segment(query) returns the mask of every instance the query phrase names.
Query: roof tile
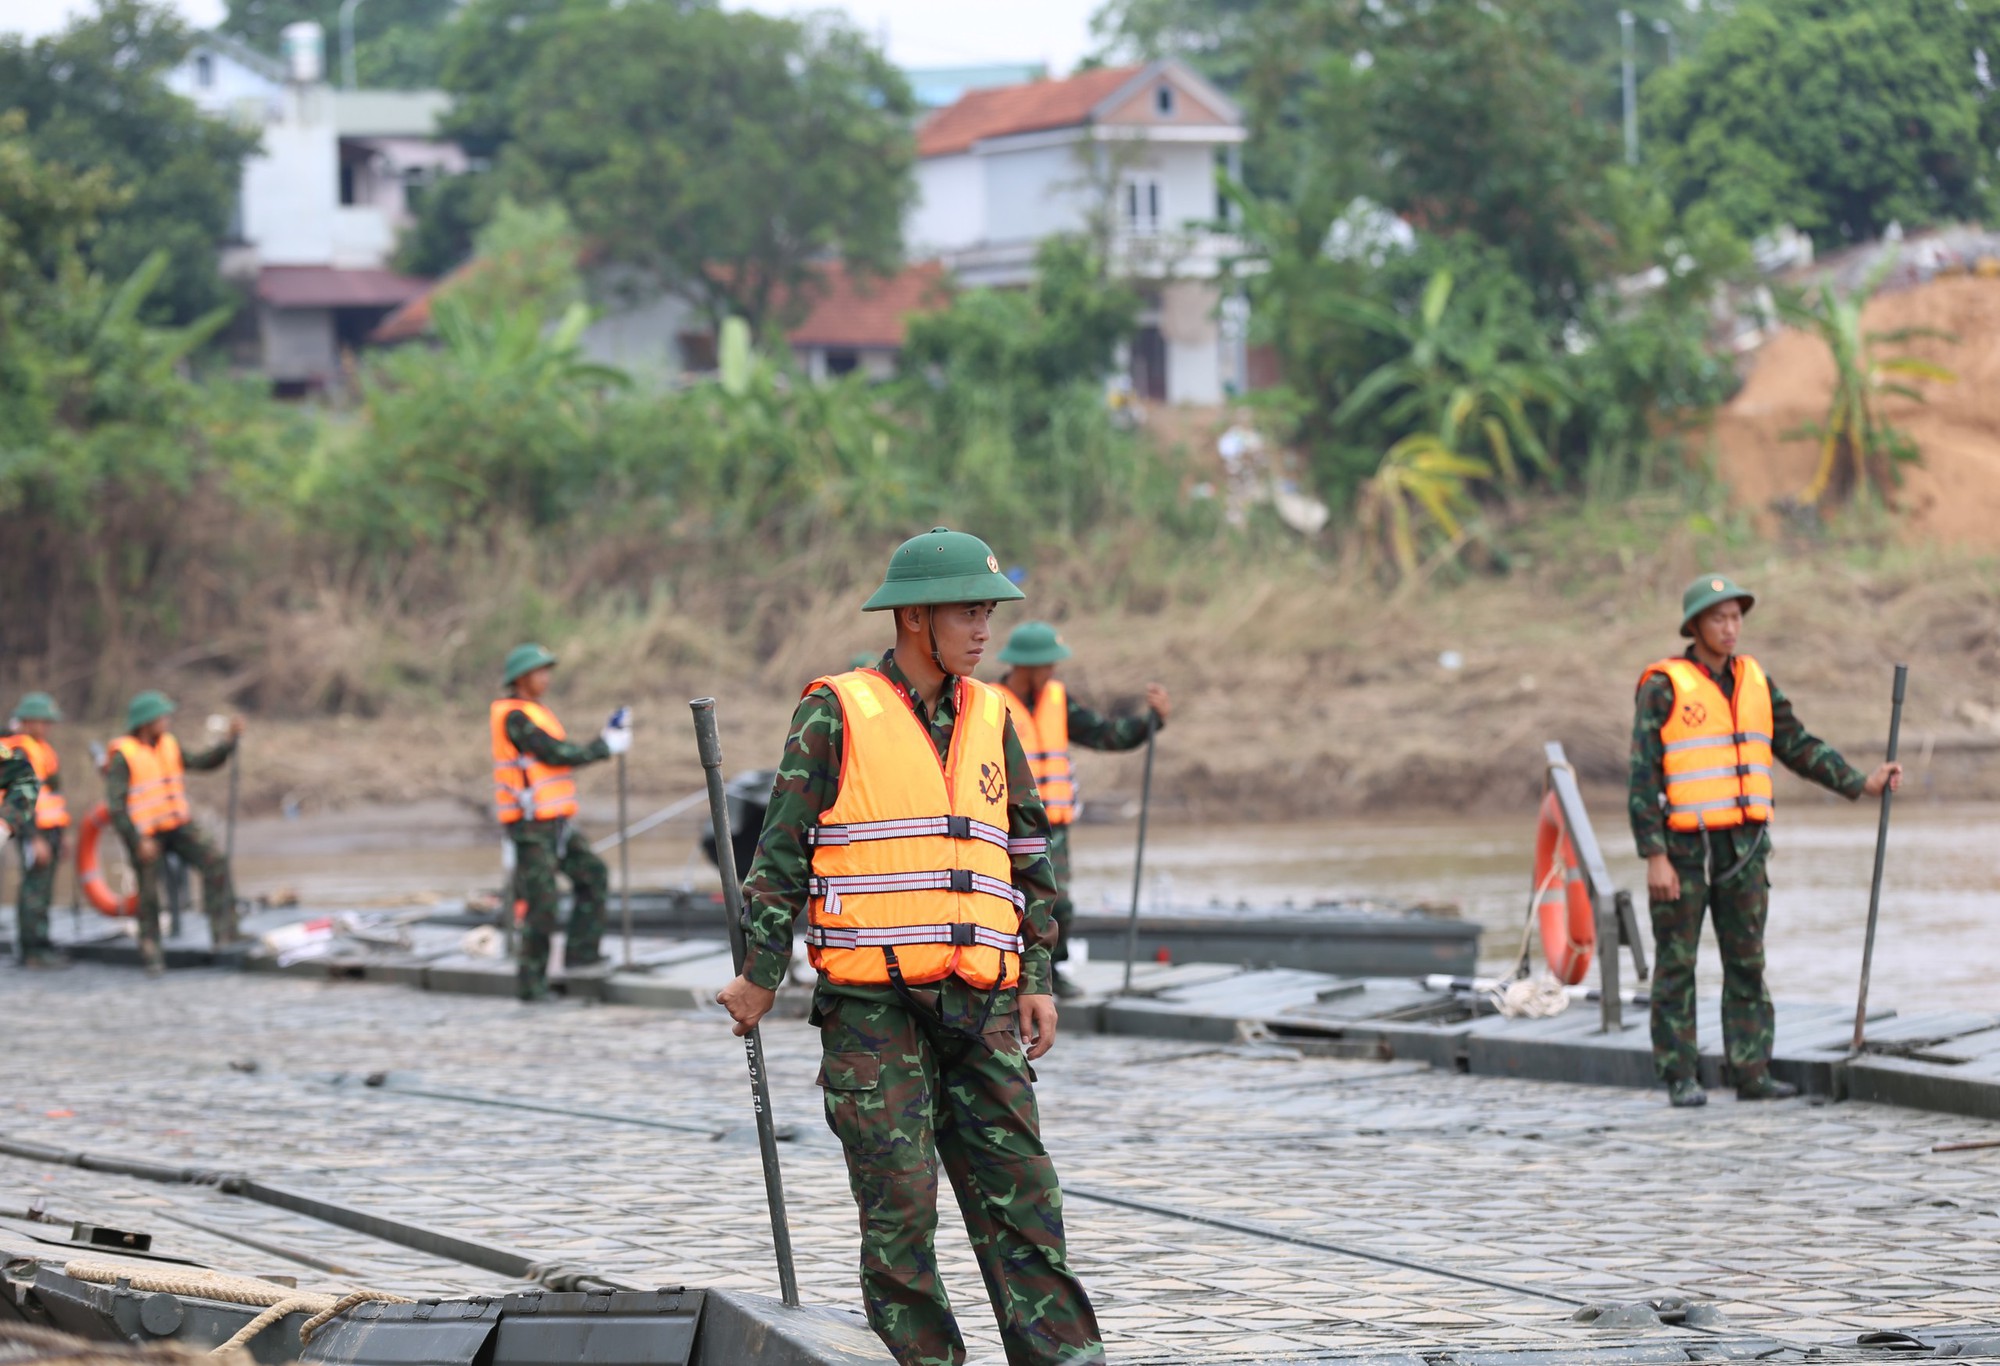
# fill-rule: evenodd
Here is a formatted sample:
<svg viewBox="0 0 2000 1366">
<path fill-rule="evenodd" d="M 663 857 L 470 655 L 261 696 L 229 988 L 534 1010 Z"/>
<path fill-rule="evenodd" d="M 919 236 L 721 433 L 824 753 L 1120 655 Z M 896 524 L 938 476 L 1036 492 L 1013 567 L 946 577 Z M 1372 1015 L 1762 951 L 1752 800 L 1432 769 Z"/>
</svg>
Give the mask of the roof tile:
<svg viewBox="0 0 2000 1366">
<path fill-rule="evenodd" d="M 919 157 L 932 157 L 964 152 L 982 139 L 1076 126 L 1085 122 L 1092 110 L 1138 74 L 1142 66 L 1092 69 L 1062 80 L 1049 80 L 966 92 L 957 102 L 933 114 L 918 130 Z"/>
</svg>

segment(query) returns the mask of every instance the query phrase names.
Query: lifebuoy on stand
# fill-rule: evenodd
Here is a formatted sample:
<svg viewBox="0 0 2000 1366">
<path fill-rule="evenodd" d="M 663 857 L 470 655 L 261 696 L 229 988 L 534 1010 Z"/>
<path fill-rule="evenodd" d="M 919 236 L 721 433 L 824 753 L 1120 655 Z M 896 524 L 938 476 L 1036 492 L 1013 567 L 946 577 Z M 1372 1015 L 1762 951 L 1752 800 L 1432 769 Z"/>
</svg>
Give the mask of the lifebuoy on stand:
<svg viewBox="0 0 2000 1366">
<path fill-rule="evenodd" d="M 1547 792 L 1539 810 L 1535 864 L 1535 907 L 1545 959 L 1556 978 L 1566 986 L 1582 983 L 1593 961 L 1596 944 L 1595 912 L 1588 882 L 1566 828 L 1555 792 Z"/>
<path fill-rule="evenodd" d="M 121 899 L 110 888 L 100 867 L 99 846 L 104 832 L 110 825 L 108 806 L 101 801 L 91 808 L 82 821 L 76 848 L 76 870 L 82 892 L 94 909 L 107 916 L 136 917 L 138 910 L 138 897 L 136 891 Z"/>
</svg>

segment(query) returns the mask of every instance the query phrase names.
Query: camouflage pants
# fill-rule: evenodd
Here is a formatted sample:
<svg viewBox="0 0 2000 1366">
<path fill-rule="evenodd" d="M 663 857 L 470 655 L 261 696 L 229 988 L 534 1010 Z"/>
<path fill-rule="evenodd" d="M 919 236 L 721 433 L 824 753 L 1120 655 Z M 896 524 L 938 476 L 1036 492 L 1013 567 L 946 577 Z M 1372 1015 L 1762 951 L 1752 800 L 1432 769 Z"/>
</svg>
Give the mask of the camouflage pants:
<svg viewBox="0 0 2000 1366">
<path fill-rule="evenodd" d="M 515 893 L 527 906 L 521 927 L 517 967 L 517 994 L 523 999 L 535 999 L 545 994 L 552 937 L 557 927 L 560 901 L 557 874 L 568 876 L 573 888 L 573 905 L 567 928 L 564 961 L 567 967 L 583 967 L 599 962 L 609 879 L 608 869 L 581 834 L 564 822 L 534 822 L 531 829 L 513 834 L 516 856 Z"/>
<path fill-rule="evenodd" d="M 966 1360 L 965 1346 L 939 1273 L 935 1247 L 939 1166 L 949 1175 L 1010 1363 L 1095 1363 L 1105 1358 L 1089 1296 L 1068 1268 L 1064 1243 L 1062 1197 L 1052 1162 L 1042 1145 L 1030 1071 L 1013 1023 L 1013 993 L 997 997 L 981 1045 L 947 1061 L 903 1006 L 851 998 L 821 997 L 823 1091 L 827 1121 L 844 1148 L 861 1226 L 860 1281 L 869 1322 L 901 1366 L 956 1366 Z M 945 1018 L 967 1029 L 977 1026 L 986 998 L 954 979 L 943 985 L 938 1008 Z"/>
<path fill-rule="evenodd" d="M 128 849 L 137 875 L 138 913 L 142 958 L 157 962 L 161 953 L 162 883 L 167 855 L 174 855 L 201 878 L 203 911 L 210 925 L 211 941 L 219 947 L 237 940 L 237 916 L 230 869 L 224 854 L 196 823 L 191 822 L 174 829 L 153 834 L 160 855 L 149 862 L 141 862 L 136 850 Z"/>
<path fill-rule="evenodd" d="M 1052 912 L 1059 934 L 1051 956 L 1055 963 L 1065 962 L 1069 957 L 1069 943 L 1075 911 L 1073 901 L 1069 893 L 1071 875 L 1069 852 L 1069 825 L 1052 825 L 1048 848 L 1048 855 L 1053 866 L 1057 895 Z"/>
<path fill-rule="evenodd" d="M 1673 902 L 1651 901 L 1656 961 L 1651 988 L 1651 1033 L 1656 1070 L 1663 1080 L 1698 1077 L 1695 971 L 1698 945 L 1705 908 L 1711 914 L 1724 973 L 1721 1020 L 1730 1080 L 1741 1083 L 1765 1074 L 1773 1048 L 1774 1009 L 1764 978 L 1764 938 L 1768 907 L 1767 853 L 1760 851 L 1729 882 L 1717 884 L 1711 897 L 1703 862 L 1675 857 L 1673 864 L 1680 880 L 1680 898 Z"/>
<path fill-rule="evenodd" d="M 31 953 L 52 948 L 48 926 L 55 879 L 61 859 L 64 831 L 57 828 L 33 831 L 17 840 L 22 867 L 22 878 L 17 898 L 17 955 L 24 958 Z M 35 836 L 39 836 L 48 844 L 48 857 L 37 861 L 33 867 L 28 866 L 29 851 Z"/>
</svg>

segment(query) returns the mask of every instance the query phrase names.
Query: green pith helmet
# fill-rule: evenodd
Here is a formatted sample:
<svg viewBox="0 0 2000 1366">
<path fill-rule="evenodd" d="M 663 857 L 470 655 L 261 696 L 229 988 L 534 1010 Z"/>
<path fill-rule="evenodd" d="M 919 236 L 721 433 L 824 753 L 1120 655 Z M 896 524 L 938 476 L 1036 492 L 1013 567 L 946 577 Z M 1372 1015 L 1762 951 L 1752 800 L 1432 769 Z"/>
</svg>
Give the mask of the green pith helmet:
<svg viewBox="0 0 2000 1366">
<path fill-rule="evenodd" d="M 513 648 L 506 657 L 503 670 L 503 683 L 510 686 L 523 675 L 539 668 L 556 664 L 556 656 L 539 643 L 524 643 Z"/>
<path fill-rule="evenodd" d="M 139 693 L 133 697 L 128 705 L 126 727 L 128 732 L 133 732 L 152 721 L 172 714 L 176 709 L 175 703 L 163 693 L 155 690 L 147 690 Z"/>
<path fill-rule="evenodd" d="M 881 662 L 881 655 L 875 652 L 863 651 L 855 654 L 850 661 L 850 670 L 873 668 Z"/>
<path fill-rule="evenodd" d="M 59 722 L 63 719 L 60 710 L 50 695 L 44 692 L 30 692 L 21 698 L 13 712 L 15 718 L 22 721 L 35 720 Z"/>
<path fill-rule="evenodd" d="M 1755 596 L 1740 588 L 1733 580 L 1721 575 L 1704 575 L 1690 583 L 1683 593 L 1682 605 L 1683 615 L 1680 631 L 1682 637 L 1693 638 L 1693 622 L 1702 613 L 1717 604 L 1734 599 L 1741 602 L 1743 612 L 1747 615 L 1754 605 Z"/>
<path fill-rule="evenodd" d="M 1026 666 L 1050 665 L 1071 657 L 1073 652 L 1061 639 L 1055 627 L 1048 622 L 1032 621 L 1020 625 L 1013 630 L 998 658 L 1003 663 Z"/>
<path fill-rule="evenodd" d="M 906 541 L 893 555 L 882 584 L 864 604 L 864 612 L 910 606 L 1020 600 L 1026 595 L 1000 571 L 998 562 L 987 543 L 974 536 L 940 527 Z"/>
</svg>

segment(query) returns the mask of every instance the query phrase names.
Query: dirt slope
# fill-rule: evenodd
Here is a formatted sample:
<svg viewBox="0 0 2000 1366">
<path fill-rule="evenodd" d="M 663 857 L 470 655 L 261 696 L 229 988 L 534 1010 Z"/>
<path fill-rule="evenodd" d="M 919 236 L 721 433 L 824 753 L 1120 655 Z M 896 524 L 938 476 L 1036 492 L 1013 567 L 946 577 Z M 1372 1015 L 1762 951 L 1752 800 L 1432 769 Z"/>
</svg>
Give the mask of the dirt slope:
<svg viewBox="0 0 2000 1366">
<path fill-rule="evenodd" d="M 1897 348 L 1941 363 L 1959 376 L 1955 383 L 1926 385 L 1930 399 L 1922 405 L 1895 398 L 1884 405 L 1884 414 L 1913 438 L 1924 456 L 1920 468 L 1906 468 L 1901 502 L 1907 514 L 1906 533 L 1912 539 L 1981 548 L 2000 547 L 2000 280 L 1957 276 L 1874 298 L 1864 316 L 1867 327 L 1878 332 L 1919 325 L 1955 333 L 1957 343 L 1922 339 Z M 1785 440 L 1782 434 L 1824 416 L 1834 382 L 1834 366 L 1822 343 L 1805 334 L 1787 331 L 1761 348 L 1744 388 L 1718 415 L 1714 430 L 1720 472 L 1742 506 L 1764 512 L 1776 498 L 1797 495 L 1810 481 L 1818 453 L 1812 440 Z"/>
</svg>

